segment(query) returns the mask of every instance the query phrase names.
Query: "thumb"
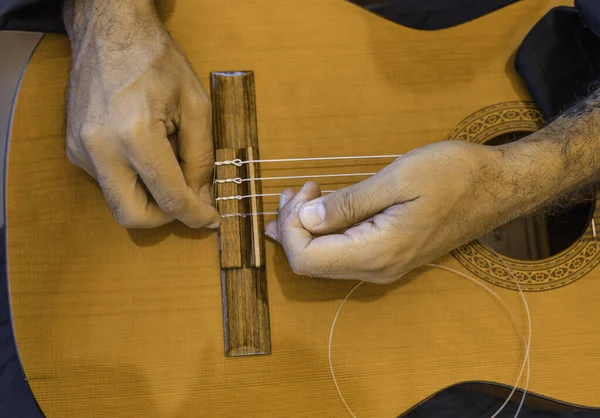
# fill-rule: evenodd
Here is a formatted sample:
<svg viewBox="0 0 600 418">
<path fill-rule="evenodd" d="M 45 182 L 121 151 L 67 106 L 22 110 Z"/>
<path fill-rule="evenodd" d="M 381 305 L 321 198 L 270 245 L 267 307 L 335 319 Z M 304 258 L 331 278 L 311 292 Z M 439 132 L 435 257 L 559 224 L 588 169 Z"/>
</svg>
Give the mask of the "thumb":
<svg viewBox="0 0 600 418">
<path fill-rule="evenodd" d="M 299 209 L 299 218 L 304 228 L 312 233 L 317 235 L 338 232 L 372 217 L 398 202 L 398 188 L 392 179 L 387 176 L 385 172 L 381 172 L 364 181 L 305 203 Z"/>
</svg>

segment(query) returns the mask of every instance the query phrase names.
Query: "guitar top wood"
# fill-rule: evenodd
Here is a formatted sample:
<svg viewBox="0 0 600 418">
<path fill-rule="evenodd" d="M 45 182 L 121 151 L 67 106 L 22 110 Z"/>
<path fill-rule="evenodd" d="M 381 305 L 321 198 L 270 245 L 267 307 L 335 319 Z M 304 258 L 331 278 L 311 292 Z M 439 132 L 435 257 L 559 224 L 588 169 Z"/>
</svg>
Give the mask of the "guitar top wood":
<svg viewBox="0 0 600 418">
<path fill-rule="evenodd" d="M 70 63 L 69 42 L 65 36 L 47 34 L 35 52 L 22 80 L 14 115 L 8 162 L 7 210 L 8 268 L 16 339 L 27 380 L 47 417 L 268 417 L 347 416 L 328 373 L 327 336 L 338 305 L 354 283 L 298 277 L 290 269 L 283 250 L 268 240 L 258 257 L 248 250 L 248 221 L 230 220 L 241 228 L 220 252 L 217 231 L 193 230 L 176 223 L 152 230 L 126 230 L 116 224 L 95 182 L 69 162 L 65 154 L 64 101 Z M 211 90 L 211 72 L 246 70 L 254 74 L 257 116 L 254 135 L 248 124 L 215 121 L 218 129 L 249 129 L 235 134 L 258 142 L 217 148 L 258 150 L 262 159 L 349 155 L 399 154 L 447 138 L 480 141 L 499 132 L 536 129 L 540 119 L 512 65 L 514 52 L 533 25 L 552 7 L 573 2 L 557 0 L 521 1 L 468 23 L 447 30 L 426 32 L 398 26 L 344 0 L 267 1 L 172 1 L 163 16 L 170 32 L 186 53 L 205 88 Z M 520 336 L 502 306 L 477 286 L 453 274 L 421 268 L 391 286 L 363 285 L 343 309 L 333 341 L 332 354 L 340 388 L 359 417 L 396 416 L 440 389 L 461 381 L 484 380 L 513 385 L 525 351 Z M 597 242 L 585 234 L 569 251 L 539 262 L 510 261 L 524 279 L 533 320 L 530 390 L 572 403 L 600 407 L 598 392 L 600 330 L 598 325 L 600 285 Z M 234 279 L 244 295 L 257 288 L 256 301 L 269 301 L 255 317 L 269 320 L 270 347 L 260 334 L 251 345 L 271 355 L 230 358 L 224 354 L 222 256 L 236 244 L 230 263 L 262 264 L 252 281 Z M 482 278 L 516 311 L 520 323 L 525 324 L 519 296 L 495 271 L 494 259 L 481 247 L 467 246 L 459 253 L 445 255 L 438 262 Z M 383 162 L 363 162 L 260 164 L 261 177 L 378 170 Z M 301 179 L 262 182 L 263 193 L 280 193 L 285 187 L 301 188 Z M 336 189 L 357 179 L 335 179 L 321 182 L 323 188 Z M 277 211 L 278 197 L 262 199 L 263 211 Z M 221 205 L 221 210 L 251 210 L 237 201 Z M 223 188 L 219 193 L 243 191 L 243 187 Z"/>
</svg>

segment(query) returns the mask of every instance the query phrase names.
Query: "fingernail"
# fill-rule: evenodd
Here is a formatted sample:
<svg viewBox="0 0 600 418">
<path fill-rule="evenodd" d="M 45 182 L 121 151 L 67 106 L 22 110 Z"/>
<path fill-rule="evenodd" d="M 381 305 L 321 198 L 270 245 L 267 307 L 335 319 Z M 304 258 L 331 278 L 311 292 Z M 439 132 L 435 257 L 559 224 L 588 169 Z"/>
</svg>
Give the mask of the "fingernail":
<svg viewBox="0 0 600 418">
<path fill-rule="evenodd" d="M 303 192 L 307 187 L 308 185 L 308 181 L 307 184 L 306 182 L 300 190 L 299 193 Z"/>
<path fill-rule="evenodd" d="M 287 197 L 286 197 L 285 193 L 281 193 L 279 203 L 279 209 L 280 209 L 284 206 L 287 201 Z"/>
<path fill-rule="evenodd" d="M 315 202 L 311 202 L 304 205 L 300 210 L 300 217 L 302 224 L 306 227 L 314 228 L 319 226 L 325 219 L 325 209 L 323 204 L 319 201 Z"/>
<path fill-rule="evenodd" d="M 276 237 L 271 233 L 267 231 L 265 231 L 265 235 L 273 240 L 277 241 Z"/>
<path fill-rule="evenodd" d="M 217 222 L 213 223 L 207 226 L 206 228 L 211 229 L 216 229 L 220 226 L 220 222 Z"/>
</svg>

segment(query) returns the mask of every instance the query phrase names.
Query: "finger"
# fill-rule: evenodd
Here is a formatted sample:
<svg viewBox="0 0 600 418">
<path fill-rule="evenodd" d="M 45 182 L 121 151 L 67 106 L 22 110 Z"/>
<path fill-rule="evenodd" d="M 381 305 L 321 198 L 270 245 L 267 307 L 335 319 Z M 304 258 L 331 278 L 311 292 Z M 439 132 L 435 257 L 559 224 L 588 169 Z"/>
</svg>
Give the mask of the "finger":
<svg viewBox="0 0 600 418">
<path fill-rule="evenodd" d="M 297 194 L 293 190 L 288 188 L 283 191 L 280 195 L 279 204 L 279 210 L 283 209 L 287 202 L 291 201 Z"/>
<path fill-rule="evenodd" d="M 292 240 L 288 241 L 284 238 L 288 233 L 286 227 L 280 231 L 282 242 L 286 242 L 284 246 L 288 258 L 296 273 L 307 276 L 334 279 L 360 280 L 372 282 L 386 282 L 388 278 L 383 261 L 379 252 L 381 245 L 376 239 L 380 234 L 376 224 L 369 222 L 365 222 L 342 233 L 315 237 L 306 245 L 302 247 Z"/>
<path fill-rule="evenodd" d="M 289 189 L 284 191 L 280 200 L 280 208 L 277 220 L 277 224 L 279 241 L 283 246 L 289 261 L 292 265 L 294 259 L 290 257 L 309 244 L 313 237 L 311 233 L 304 228 L 300 222 L 298 216 L 298 210 L 305 202 L 321 195 L 318 184 L 311 182 L 307 182 L 303 187 L 296 195 Z M 288 248 L 294 250 L 288 254 Z"/>
<path fill-rule="evenodd" d="M 309 202 L 300 208 L 300 219 L 303 226 L 313 234 L 324 234 L 341 231 L 367 219 L 393 205 L 404 202 L 402 194 L 403 187 L 398 180 L 399 175 L 389 166 L 377 174 L 359 183 L 337 191 Z"/>
<path fill-rule="evenodd" d="M 265 230 L 265 234 L 272 239 L 279 242 L 278 226 L 276 221 L 272 221 L 267 224 Z M 280 195 L 279 205 L 279 209 L 282 209 L 288 201 L 292 199 L 296 194 L 293 190 L 289 189 L 285 189 Z"/>
<path fill-rule="evenodd" d="M 98 180 L 100 186 L 113 215 L 119 224 L 126 228 L 151 228 L 160 226 L 173 221 L 173 218 L 161 210 L 156 203 L 150 200 L 148 195 L 136 172 L 132 169 L 124 164 L 107 164 Z"/>
<path fill-rule="evenodd" d="M 298 215 L 298 209 L 307 201 L 313 199 L 320 194 L 319 187 L 314 183 L 307 183 L 298 193 L 285 203 L 279 214 L 277 222 L 277 239 L 282 244 L 291 267 L 296 274 L 335 279 L 356 279 L 381 283 L 392 281 L 384 271 L 386 259 L 380 256 L 382 251 L 381 244 L 382 230 L 388 223 L 387 215 L 383 214 L 374 216 L 372 221 L 366 221 L 339 234 L 315 237 L 303 227 Z M 273 231 L 273 226 L 269 224 L 269 231 Z"/>
<path fill-rule="evenodd" d="M 214 166 L 211 115 L 209 101 L 205 93 L 199 87 L 193 89 L 182 104 L 177 142 L 179 161 L 187 185 L 196 193 L 201 202 L 213 208 L 213 200 L 210 190 Z M 217 226 L 220 220 L 216 209 L 208 209 L 215 218 L 216 225 L 211 226 Z"/>
<path fill-rule="evenodd" d="M 172 133 L 167 136 L 167 137 L 169 141 L 174 154 L 175 154 L 177 160 L 180 161 L 179 150 L 178 139 L 177 134 L 173 133 Z"/>
<path fill-rule="evenodd" d="M 315 237 L 302 227 L 296 212 L 291 211 L 287 218 L 281 222 L 278 231 L 279 239 L 286 253 L 290 265 L 295 273 L 308 276 L 335 279 L 344 279 L 361 280 L 380 283 L 392 281 L 386 270 L 385 259 L 383 256 L 380 225 L 378 225 L 378 217 L 386 215 L 376 215 L 373 222 L 365 222 L 349 229 L 342 233 Z"/>
<path fill-rule="evenodd" d="M 157 122 L 153 126 L 149 126 L 136 134 L 145 136 L 143 142 L 138 138 L 129 138 L 129 161 L 140 176 L 160 208 L 170 216 L 179 220 L 188 226 L 196 228 L 203 227 L 217 227 L 221 218 L 215 208 L 201 198 L 199 194 L 187 185 L 182 171 L 168 141 L 164 124 Z"/>
<path fill-rule="evenodd" d="M 66 150 L 66 154 L 71 163 L 76 166 L 82 169 L 89 175 L 93 178 L 97 178 L 97 175 L 95 171 L 94 166 L 87 152 L 83 149 L 67 146 Z"/>
<path fill-rule="evenodd" d="M 214 162 L 211 115 L 209 99 L 200 87 L 192 87 L 192 91 L 186 96 L 181 106 L 181 114 L 179 120 L 177 144 L 180 163 L 186 182 L 191 189 L 199 194 L 201 200 L 208 204 L 212 203 L 212 198 L 210 194 L 210 187 L 213 176 Z"/>
<path fill-rule="evenodd" d="M 343 233 L 314 237 L 307 242 L 302 242 L 298 237 L 298 231 L 292 228 L 290 224 L 286 224 L 279 230 L 280 238 L 292 269 L 298 274 L 314 277 L 333 279 L 360 280 L 377 283 L 387 283 L 397 279 L 393 275 L 388 264 L 389 258 L 384 255 L 388 253 L 382 244 L 388 241 L 377 218 L 386 215 L 376 215 L 373 222 L 364 222 L 347 230 Z"/>
<path fill-rule="evenodd" d="M 286 189 L 281 193 L 279 205 L 278 222 L 278 227 L 280 227 L 282 221 L 283 221 L 291 215 L 295 213 L 297 219 L 299 208 L 308 201 L 313 199 L 321 195 L 319 186 L 313 182 L 306 182 L 297 194 L 291 189 Z M 302 227 L 301 223 L 299 226 Z"/>
<path fill-rule="evenodd" d="M 279 242 L 280 239 L 279 239 L 277 223 L 276 221 L 271 221 L 266 225 L 265 230 L 265 235 L 277 242 Z"/>
</svg>

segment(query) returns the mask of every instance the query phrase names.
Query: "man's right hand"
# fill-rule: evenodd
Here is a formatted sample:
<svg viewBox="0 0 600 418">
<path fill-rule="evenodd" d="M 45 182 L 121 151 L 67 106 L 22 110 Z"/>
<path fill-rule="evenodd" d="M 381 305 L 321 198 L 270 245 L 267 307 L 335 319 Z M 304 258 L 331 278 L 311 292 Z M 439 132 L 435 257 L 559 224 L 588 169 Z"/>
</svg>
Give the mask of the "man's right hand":
<svg viewBox="0 0 600 418">
<path fill-rule="evenodd" d="M 157 16 L 152 0 L 137 0 L 125 2 L 118 0 L 70 0 L 65 4 L 65 23 L 72 43 L 73 59 L 67 107 L 67 155 L 72 162 L 86 171 L 97 180 L 114 216 L 121 225 L 128 228 L 146 228 L 159 226 L 177 219 L 189 226 L 216 228 L 221 219 L 211 203 L 210 184 L 213 165 L 210 101 L 184 54 L 165 30 Z"/>
<path fill-rule="evenodd" d="M 388 283 L 398 279 L 414 268 L 430 262 L 444 254 L 519 215 L 519 209 L 527 203 L 525 198 L 511 199 L 514 194 L 507 179 L 513 179 L 512 170 L 505 171 L 504 154 L 497 148 L 460 141 L 443 141 L 417 149 L 405 154 L 373 176 L 361 182 L 322 197 L 318 185 L 308 183 L 297 194 L 288 189 L 283 192 L 277 221 L 269 223 L 266 228 L 267 235 L 279 242 L 285 251 L 292 268 L 298 274 L 324 278 L 360 280 L 378 283 Z"/>
</svg>

